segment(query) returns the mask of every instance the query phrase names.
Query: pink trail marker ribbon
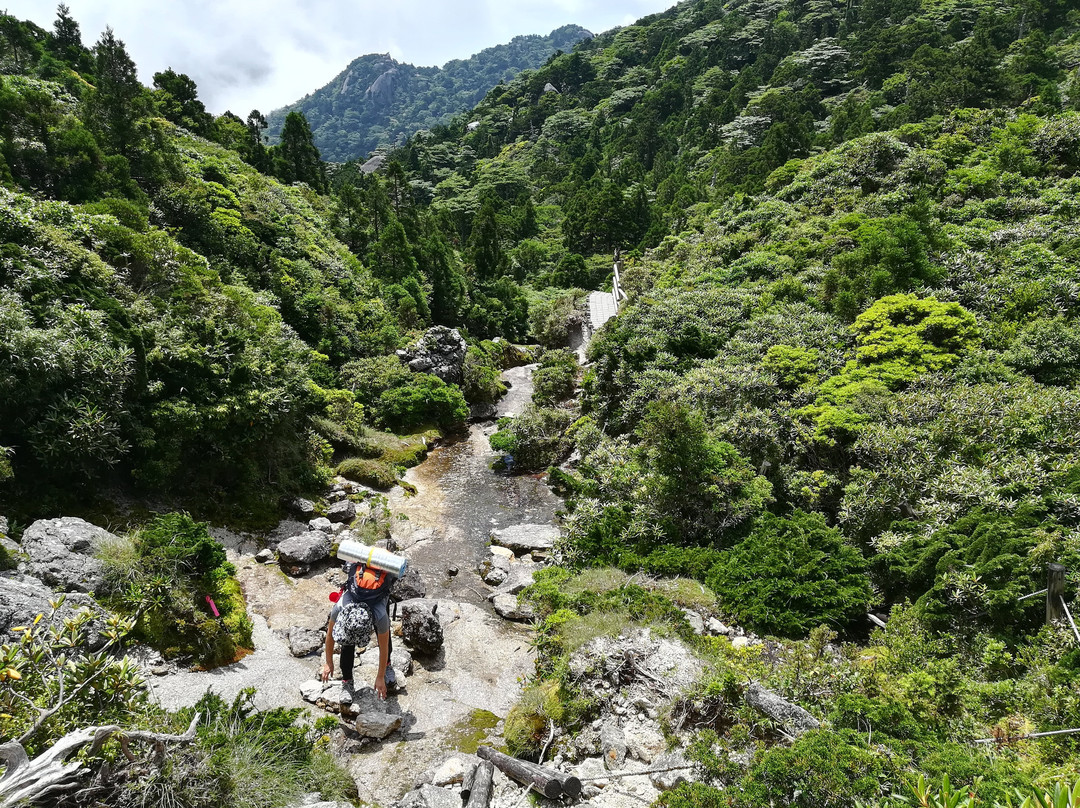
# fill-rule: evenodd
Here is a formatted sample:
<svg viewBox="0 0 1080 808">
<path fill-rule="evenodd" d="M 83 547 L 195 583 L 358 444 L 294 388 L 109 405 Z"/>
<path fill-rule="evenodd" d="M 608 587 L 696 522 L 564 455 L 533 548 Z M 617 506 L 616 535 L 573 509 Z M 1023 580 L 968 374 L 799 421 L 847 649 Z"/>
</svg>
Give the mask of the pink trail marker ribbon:
<svg viewBox="0 0 1080 808">
<path fill-rule="evenodd" d="M 209 604 L 215 617 L 219 619 L 220 614 L 216 605 L 211 597 L 207 594 L 206 599 L 207 603 Z"/>
</svg>

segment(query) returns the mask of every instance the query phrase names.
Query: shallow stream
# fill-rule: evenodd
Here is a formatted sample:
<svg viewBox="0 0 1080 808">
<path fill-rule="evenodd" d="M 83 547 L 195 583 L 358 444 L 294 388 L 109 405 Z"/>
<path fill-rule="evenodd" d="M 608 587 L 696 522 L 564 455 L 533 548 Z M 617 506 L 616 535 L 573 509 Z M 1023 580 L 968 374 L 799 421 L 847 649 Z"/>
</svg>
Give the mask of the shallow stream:
<svg viewBox="0 0 1080 808">
<path fill-rule="evenodd" d="M 405 551 L 428 585 L 428 597 L 440 597 L 475 603 L 483 602 L 485 589 L 476 570 L 479 563 L 487 556 L 491 530 L 523 523 L 551 524 L 560 502 L 544 482 L 544 475 L 509 475 L 492 471 L 490 466 L 500 456 L 489 447 L 488 438 L 496 429 L 495 423 L 470 424 L 468 433 L 433 450 L 424 462 L 408 471 L 404 479 L 416 487 L 417 494 L 409 496 L 397 488 L 389 499 L 394 518 L 392 532 L 399 547 Z M 534 364 L 505 371 L 501 377 L 511 388 L 498 405 L 499 416 L 518 415 L 532 397 Z"/>
</svg>

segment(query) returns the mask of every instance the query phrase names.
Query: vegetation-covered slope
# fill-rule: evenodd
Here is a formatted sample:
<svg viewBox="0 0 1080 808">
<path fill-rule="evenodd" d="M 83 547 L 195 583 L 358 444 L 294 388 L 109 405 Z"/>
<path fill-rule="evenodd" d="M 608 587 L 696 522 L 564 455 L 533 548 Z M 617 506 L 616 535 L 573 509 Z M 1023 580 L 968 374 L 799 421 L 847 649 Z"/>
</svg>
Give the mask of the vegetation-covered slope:
<svg viewBox="0 0 1080 808">
<path fill-rule="evenodd" d="M 363 158 L 376 148 L 398 145 L 419 130 L 444 122 L 452 116 L 475 106 L 492 87 L 511 79 L 525 69 L 538 67 L 556 51 L 569 51 L 579 42 L 591 36 L 587 30 L 575 25 L 566 25 L 546 35 L 515 36 L 509 43 L 487 48 L 468 58 L 451 60 L 441 67 L 420 67 L 398 62 L 386 54 L 369 54 L 356 59 L 330 83 L 293 104 L 270 114 L 268 135 L 276 142 L 288 111 L 302 112 L 311 124 L 317 146 L 326 160 L 337 162 Z"/>
<path fill-rule="evenodd" d="M 470 115 L 412 140 L 400 154 L 416 191 L 470 240 L 486 204 L 498 209 L 503 246 L 523 279 L 540 286 L 591 286 L 605 281 L 613 248 L 631 251 L 623 273 L 630 299 L 590 347 L 580 419 L 540 405 L 492 439 L 539 469 L 578 449 L 578 467 L 555 475 L 571 497 L 562 557 L 573 568 L 600 564 L 697 578 L 711 589 L 730 616 L 759 631 L 798 639 L 820 623 L 856 639 L 871 629 L 865 612 L 894 610 L 895 631 L 919 637 L 890 677 L 919 677 L 942 701 L 916 719 L 946 744 L 964 743 L 1006 725 L 1055 729 L 1077 725 L 1075 653 L 1063 628 L 1043 628 L 1045 605 L 1019 596 L 1042 589 L 1050 560 L 1070 568 L 1069 598 L 1077 585 L 1078 285 L 1074 202 L 1080 166 L 1079 14 L 1059 3 L 690 3 L 593 40 L 496 90 Z M 940 774 L 939 759 L 996 780 L 997 796 L 1012 787 L 988 761 L 934 741 L 905 746 L 905 731 L 864 704 L 855 723 L 906 748 L 903 766 Z M 828 695 L 803 697 L 825 716 L 849 696 L 912 707 L 913 693 L 885 685 L 857 666 Z M 1027 782 L 1076 766 L 1075 740 L 1018 749 L 1011 760 Z M 855 795 L 807 797 L 804 782 L 790 782 L 782 804 L 850 804 Z M 571 618 L 594 608 L 585 601 L 552 609 L 544 630 L 557 638 Z M 536 227 L 528 240 L 515 231 L 515 217 L 532 206 Z M 847 763 L 819 759 L 818 767 L 871 765 L 853 752 Z M 708 758 L 719 784 L 733 785 L 717 758 Z M 732 798 L 687 791 L 688 804 Z M 732 731 L 719 746 L 737 752 L 739 732 Z M 1010 654 L 1007 669 L 993 661 L 994 648 Z M 776 798 L 788 764 L 776 764 Z M 557 642 L 547 670 L 559 675 Z"/>
<path fill-rule="evenodd" d="M 492 437 L 522 467 L 545 469 L 578 450 L 576 466 L 551 474 L 569 497 L 560 557 L 571 571 L 601 565 L 692 579 L 717 598 L 724 615 L 757 632 L 790 640 L 745 651 L 701 641 L 718 674 L 692 697 L 701 733 L 696 753 L 712 783 L 671 792 L 668 805 L 845 805 L 879 801 L 913 773 L 985 779 L 985 794 L 1002 799 L 1015 786 L 1045 783 L 1078 770 L 1080 746 L 1073 735 L 996 748 L 973 747 L 976 738 L 1080 726 L 1078 654 L 1067 628 L 1043 625 L 1044 604 L 1017 597 L 1041 589 L 1049 560 L 1067 565 L 1072 600 L 1080 561 L 1080 359 L 1077 193 L 1080 181 L 1080 12 L 1053 0 L 996 3 L 923 0 L 696 2 L 596 38 L 494 89 L 476 110 L 413 137 L 377 176 L 364 176 L 353 162 L 326 174 L 302 114 L 288 116 L 280 147 L 265 148 L 259 119 L 205 118 L 183 77 L 162 75 L 154 94 L 115 78 L 107 36 L 93 51 L 60 52 L 63 26 L 47 36 L 5 18 L 9 72 L 0 104 L 8 204 L 5 222 L 5 401 L 20 401 L 0 423 L 0 444 L 13 447 L 14 500 L 79 461 L 83 480 L 113 465 L 136 479 L 179 486 L 199 439 L 240 491 L 318 472 L 334 449 L 364 454 L 360 421 L 390 426 L 394 413 L 459 412 L 455 389 L 405 370 L 388 352 L 428 323 L 463 326 L 472 339 L 533 336 L 558 348 L 579 290 L 606 284 L 613 248 L 624 249 L 627 302 L 593 342 L 578 410 L 565 405 L 576 371 L 568 354 L 551 352 L 538 373 L 537 405 Z M 542 613 L 540 673 L 561 685 L 567 724 L 588 717 L 565 676 L 565 635 L 595 612 L 622 611 L 687 632 L 672 605 L 626 582 L 605 593 L 562 587 L 572 572 L 557 570 L 532 593 Z M 737 704 L 745 677 L 764 679 L 829 723 L 825 731 L 793 745 Z M 464 387 L 476 401 L 496 395 L 496 345 L 474 345 Z M 889 628 L 869 638 L 868 610 L 889 617 Z M 271 438 L 247 443 L 242 420 Z M 233 332 L 221 314 L 240 309 Z"/>
<path fill-rule="evenodd" d="M 393 427 L 415 424 L 412 407 L 446 426 L 462 417 L 462 393 L 424 374 L 396 376 L 392 384 L 365 386 L 366 415 L 339 375 L 347 363 L 384 357 L 429 319 L 427 298 L 417 280 L 371 272 L 338 237 L 340 210 L 324 195 L 326 176 L 303 116 L 292 116 L 280 147 L 265 148 L 258 121 L 207 115 L 189 78 L 167 71 L 156 75 L 153 92 L 140 85 L 122 43 L 107 30 L 92 51 L 83 48 L 76 23 L 63 10 L 52 33 L 4 16 L 4 76 L 0 78 L 0 173 L 3 177 L 0 362 L 0 440 L 8 513 L 48 513 L 59 494 L 78 499 L 116 484 L 207 502 L 275 501 L 281 494 L 316 484 L 336 453 L 358 452 L 365 423 Z M 381 421 L 378 394 L 393 385 L 406 402 L 390 402 L 395 415 Z M 377 262 L 395 249 L 398 224 L 372 256 Z M 429 250 L 395 257 L 425 266 L 441 242 Z M 439 264 L 449 272 L 458 266 L 451 252 Z"/>
</svg>

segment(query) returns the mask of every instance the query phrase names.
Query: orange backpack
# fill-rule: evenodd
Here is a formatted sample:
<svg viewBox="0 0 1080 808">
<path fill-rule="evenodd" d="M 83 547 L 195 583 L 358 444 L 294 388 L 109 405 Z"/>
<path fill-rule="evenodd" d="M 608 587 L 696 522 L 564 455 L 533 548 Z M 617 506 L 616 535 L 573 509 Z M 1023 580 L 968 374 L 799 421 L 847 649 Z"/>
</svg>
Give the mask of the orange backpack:
<svg viewBox="0 0 1080 808">
<path fill-rule="evenodd" d="M 358 588 L 365 590 L 378 590 L 384 585 L 388 572 L 363 565 L 358 565 L 355 577 L 355 581 Z"/>
</svg>

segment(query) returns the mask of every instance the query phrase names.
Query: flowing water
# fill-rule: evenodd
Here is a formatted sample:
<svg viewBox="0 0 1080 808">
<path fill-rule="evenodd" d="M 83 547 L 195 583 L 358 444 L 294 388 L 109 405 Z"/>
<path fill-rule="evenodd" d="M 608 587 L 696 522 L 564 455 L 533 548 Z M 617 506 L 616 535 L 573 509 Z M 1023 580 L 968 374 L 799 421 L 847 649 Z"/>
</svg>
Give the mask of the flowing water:
<svg viewBox="0 0 1080 808">
<path fill-rule="evenodd" d="M 500 456 L 489 447 L 488 438 L 498 427 L 489 422 L 470 425 L 466 435 L 434 449 L 423 463 L 409 470 L 404 478 L 417 488 L 417 494 L 408 497 L 397 488 L 390 498 L 390 507 L 395 516 L 392 532 L 396 541 L 425 580 L 429 597 L 442 597 L 476 603 L 483 601 L 486 590 L 476 571 L 479 563 L 487 556 L 491 530 L 523 523 L 551 524 L 560 502 L 544 482 L 544 475 L 509 475 L 492 471 L 490 466 Z M 498 406 L 499 416 L 518 415 L 531 398 L 533 364 L 503 372 L 502 379 L 511 387 Z M 456 566 L 457 575 L 448 574 Z"/>
<path fill-rule="evenodd" d="M 465 739 L 498 732 L 494 722 L 505 717 L 520 694 L 521 684 L 535 668 L 529 627 L 495 617 L 483 596 L 490 590 L 476 572 L 479 561 L 486 557 L 491 529 L 522 523 L 550 523 L 560 503 L 539 476 L 510 476 L 491 471 L 490 466 L 498 457 L 486 440 L 496 427 L 490 423 L 472 425 L 466 434 L 433 450 L 425 461 L 405 475 L 419 493 L 406 498 L 399 487 L 390 497 L 394 536 L 426 583 L 428 598 L 437 598 L 446 642 L 435 657 L 417 657 L 403 689 L 388 699 L 387 708 L 403 717 L 403 727 L 386 741 L 359 740 L 346 734 L 334 751 L 348 766 L 366 803 L 390 805 Z M 327 595 L 341 577 L 338 568 L 319 568 L 298 579 L 286 577 L 273 565 L 261 565 L 241 546 L 229 550 L 248 599 L 255 627 L 257 651 L 237 662 L 208 673 L 182 670 L 151 678 L 155 698 L 170 710 L 192 705 L 210 687 L 228 701 L 246 687 L 257 687 L 257 707 L 306 706 L 300 696 L 299 684 L 316 676 L 322 667 L 320 652 L 303 659 L 293 659 L 284 636 L 295 626 L 317 632 L 324 626 L 329 605 Z M 498 407 L 500 416 L 519 413 L 532 396 L 532 366 L 508 371 L 503 378 L 512 386 Z M 377 652 L 370 650 L 358 658 L 357 681 L 370 682 L 377 672 Z M 499 744 L 497 733 L 489 742 Z"/>
</svg>

